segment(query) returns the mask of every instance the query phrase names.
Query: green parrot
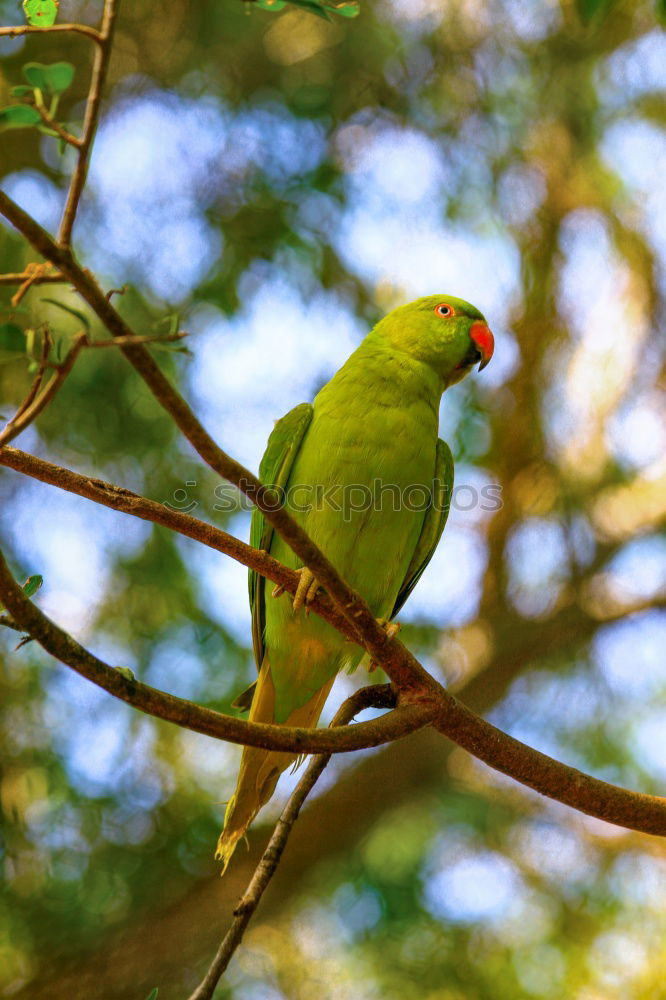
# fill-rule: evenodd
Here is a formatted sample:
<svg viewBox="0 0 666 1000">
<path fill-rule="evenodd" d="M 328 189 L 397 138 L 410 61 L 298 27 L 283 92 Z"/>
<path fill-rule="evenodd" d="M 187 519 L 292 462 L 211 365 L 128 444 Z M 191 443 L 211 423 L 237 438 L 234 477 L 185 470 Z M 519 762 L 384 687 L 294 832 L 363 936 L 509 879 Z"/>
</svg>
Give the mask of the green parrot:
<svg viewBox="0 0 666 1000">
<path fill-rule="evenodd" d="M 478 361 L 482 370 L 491 359 L 495 342 L 482 313 L 465 301 L 445 294 L 420 298 L 391 312 L 378 323 L 312 402 L 298 405 L 275 424 L 260 466 L 260 479 L 281 491 L 285 506 L 349 584 L 363 596 L 375 616 L 387 624 L 401 609 L 434 553 L 447 519 L 453 481 L 453 460 L 447 444 L 438 438 L 439 401 L 444 390 L 462 379 Z M 365 654 L 317 615 L 307 615 L 307 604 L 317 590 L 317 581 L 255 507 L 251 524 L 251 544 L 267 551 L 284 564 L 301 572 L 296 596 L 267 596 L 265 579 L 250 571 L 249 584 L 254 652 L 259 672 L 258 680 L 235 702 L 235 708 L 250 708 L 250 721 L 309 727 L 316 724 L 339 669 L 354 670 Z M 243 752 L 235 793 L 228 804 L 216 854 L 225 870 L 236 846 L 261 807 L 271 798 L 280 774 L 296 761 L 296 755 L 248 747 Z"/>
</svg>

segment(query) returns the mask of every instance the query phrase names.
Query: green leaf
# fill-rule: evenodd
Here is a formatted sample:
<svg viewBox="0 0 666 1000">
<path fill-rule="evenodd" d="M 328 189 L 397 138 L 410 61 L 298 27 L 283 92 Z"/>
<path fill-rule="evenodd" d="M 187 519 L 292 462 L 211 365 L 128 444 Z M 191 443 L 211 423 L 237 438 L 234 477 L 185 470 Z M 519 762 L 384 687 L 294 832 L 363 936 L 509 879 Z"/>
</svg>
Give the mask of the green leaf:
<svg viewBox="0 0 666 1000">
<path fill-rule="evenodd" d="M 41 117 L 35 108 L 26 104 L 16 104 L 0 109 L 0 128 L 8 129 L 12 128 L 31 127 L 41 122 Z"/>
<path fill-rule="evenodd" d="M 35 62 L 24 64 L 22 71 L 25 78 L 32 87 L 55 95 L 63 93 L 71 84 L 74 78 L 75 68 L 73 64 L 66 62 L 59 62 L 47 65 Z"/>
<path fill-rule="evenodd" d="M 157 1000 L 158 994 L 158 988 L 154 988 L 151 992 L 146 999 L 147 1000 Z"/>
<path fill-rule="evenodd" d="M 23 0 L 23 8 L 26 18 L 31 26 L 42 27 L 49 27 L 54 24 L 57 16 L 58 8 L 55 0 Z"/>
<path fill-rule="evenodd" d="M 38 591 L 43 583 L 43 575 L 35 574 L 29 577 L 22 586 L 25 596 L 30 597 Z"/>
<path fill-rule="evenodd" d="M 286 0 L 255 0 L 255 6 L 265 10 L 269 10 L 275 12 L 282 10 L 286 5 Z"/>
<path fill-rule="evenodd" d="M 656 15 L 658 19 L 662 22 L 666 23 L 666 0 L 656 0 Z"/>
<path fill-rule="evenodd" d="M 11 88 L 10 91 L 10 95 L 13 97 L 22 97 L 33 93 L 33 88 L 28 85 L 18 85 Z"/>
<path fill-rule="evenodd" d="M 580 19 L 583 23 L 587 25 L 594 19 L 600 20 L 604 18 L 614 4 L 616 0 L 576 0 L 576 5 Z"/>
<path fill-rule="evenodd" d="M 24 334 L 20 327 L 12 323 L 0 323 L 0 363 L 11 361 L 19 357 L 26 356 L 26 342 Z"/>
<path fill-rule="evenodd" d="M 90 331 L 90 321 L 85 313 L 55 299 L 47 297 L 43 297 L 40 301 L 51 304 L 76 317 L 84 326 L 87 331 Z"/>
</svg>

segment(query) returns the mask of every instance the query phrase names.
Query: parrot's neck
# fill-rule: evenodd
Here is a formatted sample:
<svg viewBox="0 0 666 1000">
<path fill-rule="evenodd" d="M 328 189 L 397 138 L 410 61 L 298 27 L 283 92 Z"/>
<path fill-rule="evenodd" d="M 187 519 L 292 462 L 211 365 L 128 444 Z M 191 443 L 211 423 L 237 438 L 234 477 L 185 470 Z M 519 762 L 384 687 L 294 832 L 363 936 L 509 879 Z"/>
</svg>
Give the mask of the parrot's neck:
<svg viewBox="0 0 666 1000">
<path fill-rule="evenodd" d="M 338 400 L 341 392 L 353 407 L 353 400 L 358 399 L 365 411 L 373 405 L 382 408 L 402 408 L 410 404 L 419 404 L 431 410 L 438 421 L 439 405 L 446 383 L 431 366 L 403 352 L 366 338 L 332 379 L 320 392 L 315 401 L 319 406 L 326 405 L 327 397 Z"/>
</svg>

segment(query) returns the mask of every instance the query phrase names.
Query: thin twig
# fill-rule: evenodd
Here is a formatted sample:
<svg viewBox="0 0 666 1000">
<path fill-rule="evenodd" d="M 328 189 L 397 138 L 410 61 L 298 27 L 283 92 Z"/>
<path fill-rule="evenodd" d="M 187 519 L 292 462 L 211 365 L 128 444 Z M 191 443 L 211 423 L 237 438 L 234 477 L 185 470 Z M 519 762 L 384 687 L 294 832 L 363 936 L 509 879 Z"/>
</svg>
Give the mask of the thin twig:
<svg viewBox="0 0 666 1000">
<path fill-rule="evenodd" d="M 184 339 L 189 335 L 184 331 L 180 331 L 175 333 L 151 335 L 135 335 L 125 338 L 120 337 L 101 341 L 88 341 L 85 347 L 92 348 L 97 348 L 120 347 L 142 344 L 175 342 Z"/>
<path fill-rule="evenodd" d="M 97 42 L 81 137 L 78 143 L 78 159 L 71 178 L 67 199 L 58 234 L 58 244 L 66 248 L 71 244 L 72 231 L 86 179 L 90 152 L 98 121 L 103 88 L 110 59 L 117 4 L 115 0 L 104 0 L 104 4 L 101 28 L 96 38 Z"/>
<path fill-rule="evenodd" d="M 304 803 L 331 758 L 331 754 L 314 756 L 281 813 L 268 844 L 253 874 L 245 892 L 234 910 L 234 919 L 221 944 L 203 980 L 187 1000 L 211 1000 L 217 985 L 242 939 L 245 931 L 278 867 L 289 836 Z M 389 708 L 395 705 L 395 693 L 390 685 L 363 688 L 356 692 L 341 705 L 330 726 L 346 726 L 362 710 L 369 707 Z"/>
<path fill-rule="evenodd" d="M 42 276 L 48 273 L 53 266 L 49 263 L 44 263 L 30 262 L 25 269 L 25 275 L 18 289 L 11 298 L 11 304 L 16 309 L 33 284 L 39 283 Z"/>
<path fill-rule="evenodd" d="M 53 399 L 70 373 L 80 352 L 87 345 L 87 335 L 84 331 L 75 337 L 72 345 L 63 361 L 57 368 L 55 373 L 41 393 L 27 408 L 23 408 L 21 412 L 16 414 L 14 418 L 10 420 L 0 435 L 0 449 L 20 434 L 49 404 Z"/>
<path fill-rule="evenodd" d="M 43 106 L 39 104 L 35 104 L 34 106 L 45 124 L 65 142 L 77 149 L 81 149 L 82 139 L 74 135 L 66 129 L 49 114 Z"/>
<path fill-rule="evenodd" d="M 73 23 L 62 23 L 53 25 L 49 27 L 44 27 L 25 25 L 0 27 L 0 36 L 16 37 L 21 35 L 33 33 L 38 34 L 52 33 L 56 32 L 63 33 L 75 33 L 83 35 L 92 40 L 98 45 L 102 45 L 102 38 L 99 32 L 95 29 L 85 25 Z"/>
<path fill-rule="evenodd" d="M 35 277 L 29 269 L 23 272 L 0 274 L 0 286 L 8 286 L 30 284 L 52 284 L 67 283 L 70 281 L 65 276 L 57 272 L 52 274 L 45 273 Z M 49 266 L 41 264 L 40 267 Z"/>
</svg>

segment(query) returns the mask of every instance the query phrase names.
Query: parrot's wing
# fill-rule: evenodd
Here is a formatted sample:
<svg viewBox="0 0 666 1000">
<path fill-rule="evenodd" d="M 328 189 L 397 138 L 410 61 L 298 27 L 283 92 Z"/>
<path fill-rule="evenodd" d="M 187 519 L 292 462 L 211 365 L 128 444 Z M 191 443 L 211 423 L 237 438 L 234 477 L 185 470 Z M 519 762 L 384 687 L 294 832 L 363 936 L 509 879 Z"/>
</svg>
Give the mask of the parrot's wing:
<svg viewBox="0 0 666 1000">
<path fill-rule="evenodd" d="M 275 424 L 260 464 L 259 475 L 262 484 L 285 489 L 287 485 L 294 461 L 312 419 L 313 407 L 311 403 L 303 403 L 296 406 Z M 264 655 L 265 602 L 265 578 L 250 569 L 248 576 L 250 604 L 252 613 L 252 631 L 253 647 L 256 663 L 260 668 Z M 250 532 L 250 545 L 269 552 L 273 535 L 273 528 L 257 507 L 253 507 Z M 243 710 L 250 708 L 256 681 L 233 702 L 233 707 Z"/>
<path fill-rule="evenodd" d="M 390 617 L 394 618 L 405 603 L 433 555 L 445 526 L 448 517 L 452 495 L 454 472 L 453 458 L 449 446 L 439 438 L 437 445 L 435 473 L 433 484 L 433 496 L 431 504 L 426 513 L 420 537 Z"/>
</svg>

